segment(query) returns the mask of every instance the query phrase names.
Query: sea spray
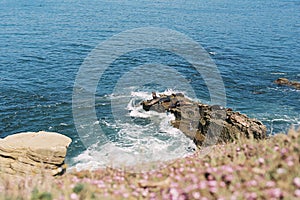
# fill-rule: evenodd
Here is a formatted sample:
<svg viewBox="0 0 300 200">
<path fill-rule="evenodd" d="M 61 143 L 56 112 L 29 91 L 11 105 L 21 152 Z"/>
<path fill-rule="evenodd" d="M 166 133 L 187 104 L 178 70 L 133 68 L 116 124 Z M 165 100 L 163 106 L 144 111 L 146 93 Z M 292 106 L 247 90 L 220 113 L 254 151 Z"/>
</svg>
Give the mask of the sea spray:
<svg viewBox="0 0 300 200">
<path fill-rule="evenodd" d="M 123 105 L 124 111 L 122 117 L 114 120 L 100 119 L 98 123 L 104 128 L 108 128 L 115 130 L 114 135 L 114 140 L 111 140 L 104 144 L 95 140 L 95 143 L 89 147 L 84 152 L 73 158 L 72 168 L 79 170 L 89 169 L 89 170 L 106 167 L 112 167 L 117 168 L 130 167 L 145 163 L 161 161 L 168 161 L 189 155 L 196 149 L 196 147 L 192 140 L 188 138 L 179 130 L 171 126 L 170 121 L 176 118 L 170 113 L 158 113 L 154 111 L 145 112 L 139 103 L 143 100 L 151 98 L 151 92 L 131 92 L 126 96 L 123 94 L 113 94 L 106 96 L 108 101 L 119 99 L 130 99 L 126 106 Z M 177 91 L 169 90 L 164 92 L 172 93 Z"/>
</svg>

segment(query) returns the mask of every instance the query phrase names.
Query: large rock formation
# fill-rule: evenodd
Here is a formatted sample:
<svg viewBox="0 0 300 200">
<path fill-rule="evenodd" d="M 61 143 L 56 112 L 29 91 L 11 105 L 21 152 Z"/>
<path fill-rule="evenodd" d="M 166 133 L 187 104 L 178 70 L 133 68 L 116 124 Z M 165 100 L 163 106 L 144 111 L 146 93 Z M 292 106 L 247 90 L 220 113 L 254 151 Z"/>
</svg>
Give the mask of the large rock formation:
<svg viewBox="0 0 300 200">
<path fill-rule="evenodd" d="M 245 115 L 238 112 L 235 112 L 230 109 L 226 109 L 216 105 L 212 106 L 194 102 L 187 98 L 183 94 L 179 93 L 178 94 L 166 95 L 162 94 L 158 97 L 151 100 L 144 101 L 141 103 L 145 111 L 153 110 L 159 112 L 170 112 L 175 115 L 175 119 L 171 122 L 174 127 L 178 128 L 189 137 L 193 139 L 198 146 L 207 146 L 218 143 L 227 142 L 243 137 L 259 139 L 266 138 L 266 127 L 259 121 L 255 119 L 251 119 Z"/>
<path fill-rule="evenodd" d="M 273 82 L 279 85 L 281 85 L 293 87 L 298 90 L 300 90 L 300 82 L 292 81 L 289 80 L 285 78 L 279 78 Z"/>
<path fill-rule="evenodd" d="M 4 139 L 0 139 L 0 173 L 2 172 L 14 175 L 15 174 L 21 174 L 28 175 L 45 173 L 47 174 L 56 175 L 64 173 L 66 169 L 64 162 L 68 147 L 72 140 L 65 136 L 57 133 L 40 131 L 41 132 L 29 132 L 16 134 L 8 136 Z"/>
</svg>

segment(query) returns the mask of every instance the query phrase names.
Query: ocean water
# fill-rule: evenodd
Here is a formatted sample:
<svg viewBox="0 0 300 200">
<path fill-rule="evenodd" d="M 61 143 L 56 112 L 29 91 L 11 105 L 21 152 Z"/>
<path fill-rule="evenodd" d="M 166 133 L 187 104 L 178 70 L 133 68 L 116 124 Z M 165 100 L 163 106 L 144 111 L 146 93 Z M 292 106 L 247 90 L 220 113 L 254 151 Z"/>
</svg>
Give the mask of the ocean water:
<svg viewBox="0 0 300 200">
<path fill-rule="evenodd" d="M 103 74 L 100 78 L 95 94 L 95 110 L 97 119 L 90 124 L 81 124 L 83 132 L 79 133 L 74 121 L 72 103 L 75 81 L 80 68 L 93 49 L 117 34 L 136 28 L 147 27 L 158 27 L 177 31 L 197 42 L 207 51 L 219 70 L 226 91 L 226 106 L 260 120 L 267 126 L 269 135 L 285 131 L 292 125 L 300 126 L 300 92 L 292 88 L 274 85 L 273 81 L 280 77 L 300 81 L 300 46 L 299 42 L 300 28 L 300 2 L 296 0 L 273 0 L 265 1 L 241 0 L 231 1 L 219 0 L 211 1 L 193 0 L 187 1 L 179 0 L 133 1 L 125 0 L 95 1 L 84 2 L 77 0 L 56 1 L 24 0 L 17 1 L 0 0 L 0 137 L 20 132 L 44 130 L 58 132 L 71 137 L 73 141 L 68 151 L 68 163 L 79 169 L 111 165 L 134 164 L 138 162 L 166 160 L 190 154 L 195 148 L 192 141 L 170 126 L 169 121 L 174 117 L 165 113 L 144 112 L 138 104 L 143 99 L 151 98 L 151 91 L 185 92 L 189 96 L 205 103 L 210 103 L 210 96 L 203 77 L 192 68 L 188 62 L 177 55 L 155 49 L 139 49 L 118 57 Z M 177 74 L 172 71 L 158 71 L 157 73 L 166 75 L 160 80 L 167 79 L 169 84 L 158 83 L 142 84 L 136 80 L 144 73 L 126 76 L 136 66 L 144 65 L 158 63 L 181 72 Z M 187 87 L 181 87 L 175 75 L 182 76 L 186 83 L 194 91 L 194 95 L 190 94 Z M 83 118 L 90 116 L 84 101 L 80 109 Z M 95 126 L 101 127 L 102 135 L 93 132 Z M 133 85 L 118 84 L 121 80 L 129 81 Z M 151 66 L 137 72 L 152 71 Z M 89 138 L 90 143 L 84 143 L 85 138 Z"/>
</svg>

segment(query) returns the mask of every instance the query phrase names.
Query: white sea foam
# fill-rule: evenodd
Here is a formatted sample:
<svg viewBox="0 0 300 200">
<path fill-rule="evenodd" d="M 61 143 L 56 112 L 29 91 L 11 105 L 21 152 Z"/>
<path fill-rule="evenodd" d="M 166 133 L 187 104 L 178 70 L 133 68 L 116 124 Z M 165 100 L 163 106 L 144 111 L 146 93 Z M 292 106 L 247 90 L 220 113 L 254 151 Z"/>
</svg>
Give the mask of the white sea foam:
<svg viewBox="0 0 300 200">
<path fill-rule="evenodd" d="M 299 127 L 300 123 L 300 115 L 297 117 L 291 117 L 287 115 L 283 115 L 277 114 L 268 115 L 268 113 L 264 113 L 264 114 L 259 115 L 259 119 L 266 125 L 268 126 L 269 130 L 269 134 L 275 134 L 279 132 L 285 132 L 291 127 L 287 126 L 285 125 L 288 124 L 291 126 L 295 126 L 297 128 Z M 282 128 L 280 131 L 278 124 L 283 124 Z M 275 131 L 274 128 L 274 127 L 277 127 Z"/>
<path fill-rule="evenodd" d="M 63 126 L 67 126 L 69 125 L 65 123 L 61 123 L 58 125 Z"/>
<path fill-rule="evenodd" d="M 287 73 L 283 72 L 272 72 L 269 74 L 276 75 L 285 75 Z"/>
<path fill-rule="evenodd" d="M 187 138 L 181 131 L 171 126 L 170 121 L 174 119 L 174 115 L 165 113 L 159 113 L 152 111 L 144 111 L 141 105 L 134 102 L 151 98 L 151 92 L 131 92 L 130 96 L 126 96 L 131 100 L 123 107 L 127 112 L 126 116 L 122 117 L 118 116 L 114 123 L 100 120 L 100 124 L 109 127 L 119 127 L 116 136 L 117 140 L 109 142 L 104 145 L 101 145 L 97 142 L 72 160 L 74 161 L 74 166 L 77 170 L 90 169 L 94 169 L 107 166 L 121 168 L 125 166 L 133 166 L 148 162 L 163 161 L 173 160 L 173 159 L 186 156 L 192 153 L 191 149 L 196 149 L 196 147 L 191 139 Z M 117 95 L 112 95 L 112 99 L 118 99 Z M 142 123 L 138 123 L 134 121 L 136 119 L 142 121 Z M 173 93 L 177 91 L 170 90 L 166 93 Z"/>
</svg>

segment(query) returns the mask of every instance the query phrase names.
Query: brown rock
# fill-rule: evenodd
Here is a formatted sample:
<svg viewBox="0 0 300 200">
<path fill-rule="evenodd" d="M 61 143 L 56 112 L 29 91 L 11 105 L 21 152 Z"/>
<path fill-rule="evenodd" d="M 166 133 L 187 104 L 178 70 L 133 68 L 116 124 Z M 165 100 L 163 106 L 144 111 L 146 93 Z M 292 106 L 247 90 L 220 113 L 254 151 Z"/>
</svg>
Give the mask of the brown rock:
<svg viewBox="0 0 300 200">
<path fill-rule="evenodd" d="M 171 124 L 182 131 L 187 136 L 193 139 L 198 146 L 232 141 L 241 137 L 249 137 L 257 139 L 262 139 L 266 138 L 266 127 L 259 121 L 255 119 L 252 119 L 241 113 L 232 111 L 232 109 L 226 109 L 216 105 L 212 106 L 200 103 L 193 102 L 182 95 L 183 94 L 178 95 L 174 94 L 169 96 L 162 94 L 159 98 L 155 99 L 157 103 L 153 104 L 153 101 L 145 101 L 141 103 L 145 110 L 154 110 L 158 112 L 172 112 L 175 116 L 176 120 L 172 121 Z"/>
<path fill-rule="evenodd" d="M 289 80 L 285 78 L 279 78 L 273 82 L 279 85 L 283 85 L 293 87 L 298 90 L 300 90 L 300 82 L 292 81 Z"/>
</svg>

